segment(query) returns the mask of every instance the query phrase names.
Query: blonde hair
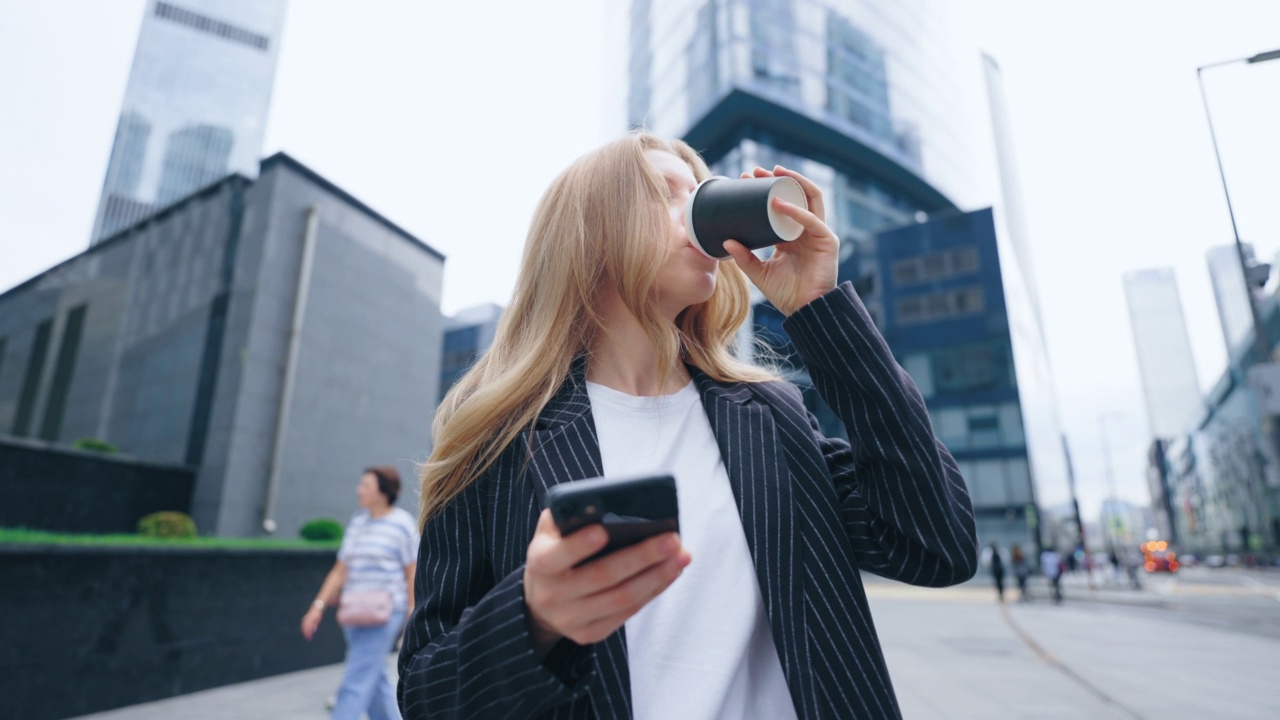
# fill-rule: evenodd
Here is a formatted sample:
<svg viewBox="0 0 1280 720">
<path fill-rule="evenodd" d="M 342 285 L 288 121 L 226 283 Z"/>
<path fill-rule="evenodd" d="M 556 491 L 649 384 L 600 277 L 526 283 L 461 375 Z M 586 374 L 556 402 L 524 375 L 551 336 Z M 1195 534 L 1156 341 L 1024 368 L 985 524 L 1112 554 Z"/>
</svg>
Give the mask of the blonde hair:
<svg viewBox="0 0 1280 720">
<path fill-rule="evenodd" d="M 595 307 L 598 291 L 611 282 L 625 306 L 642 323 L 658 357 L 684 360 L 717 381 L 761 382 L 778 379 L 774 373 L 733 357 L 734 337 L 751 310 L 747 278 L 733 261 L 719 263 L 715 292 L 706 302 L 684 309 L 674 326 L 661 315 L 653 283 L 668 254 L 667 182 L 644 157 L 649 149 L 671 152 L 686 162 L 699 182 L 710 175 L 705 163 L 689 145 L 637 131 L 579 158 L 554 180 L 540 201 L 530 227 L 511 304 L 503 314 L 491 347 L 448 393 L 438 409 L 433 424 L 434 450 L 421 471 L 421 526 L 491 466 L 523 429 L 528 429 L 565 380 L 576 357 L 588 354 L 604 328 Z"/>
</svg>

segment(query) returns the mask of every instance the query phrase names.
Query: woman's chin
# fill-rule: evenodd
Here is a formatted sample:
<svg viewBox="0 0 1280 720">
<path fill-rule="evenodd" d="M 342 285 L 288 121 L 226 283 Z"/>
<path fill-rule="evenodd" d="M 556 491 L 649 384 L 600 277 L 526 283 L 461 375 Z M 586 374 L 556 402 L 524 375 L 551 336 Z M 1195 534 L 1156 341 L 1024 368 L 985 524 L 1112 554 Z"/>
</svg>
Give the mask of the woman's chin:
<svg viewBox="0 0 1280 720">
<path fill-rule="evenodd" d="M 698 305 L 707 302 L 713 296 L 716 286 L 716 274 L 713 272 L 707 275 L 700 276 L 690 282 L 686 289 L 688 302 L 688 306 Z"/>
</svg>

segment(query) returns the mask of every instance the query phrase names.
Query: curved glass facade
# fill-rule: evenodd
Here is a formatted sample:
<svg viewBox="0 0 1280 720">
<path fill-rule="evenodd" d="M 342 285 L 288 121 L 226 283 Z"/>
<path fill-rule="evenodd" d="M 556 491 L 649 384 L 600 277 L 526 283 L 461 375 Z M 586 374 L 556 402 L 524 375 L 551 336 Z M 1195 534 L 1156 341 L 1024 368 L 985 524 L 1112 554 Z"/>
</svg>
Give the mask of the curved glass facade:
<svg viewBox="0 0 1280 720">
<path fill-rule="evenodd" d="M 839 281 L 851 281 L 897 357 L 924 394 L 936 432 L 952 450 L 971 489 L 981 538 L 1007 545 L 1074 542 L 1043 522 L 1044 509 L 1070 503 L 1067 474 L 1052 385 L 1026 255 L 1026 240 L 1015 209 L 989 209 L 999 198 L 982 196 L 971 149 L 959 63 L 933 0 L 632 0 L 630 29 L 628 123 L 683 138 L 701 152 L 716 173 L 733 177 L 754 166 L 782 165 L 805 174 L 824 190 L 828 222 L 842 239 Z M 781 327 L 783 316 L 763 301 L 753 309 L 753 339 L 778 357 L 828 435 L 844 435 L 842 424 L 817 396 Z M 1000 138 L 1001 118 L 996 118 L 998 159 L 1007 198 L 1017 193 L 1011 154 Z M 1000 114 L 998 73 L 988 70 L 992 114 Z M 970 58 L 976 71 L 982 61 L 975 52 Z"/>
<path fill-rule="evenodd" d="M 934 205 L 954 204 L 972 183 L 966 151 L 970 145 L 953 109 L 961 104 L 950 45 L 930 1 L 888 2 L 877 0 L 706 0 L 698 4 L 673 0 L 637 0 L 632 5 L 629 122 L 667 136 L 689 136 L 714 108 L 734 93 L 744 93 L 838 132 L 848 142 L 923 180 L 942 196 L 932 198 Z M 718 159 L 720 149 L 698 147 Z"/>
</svg>

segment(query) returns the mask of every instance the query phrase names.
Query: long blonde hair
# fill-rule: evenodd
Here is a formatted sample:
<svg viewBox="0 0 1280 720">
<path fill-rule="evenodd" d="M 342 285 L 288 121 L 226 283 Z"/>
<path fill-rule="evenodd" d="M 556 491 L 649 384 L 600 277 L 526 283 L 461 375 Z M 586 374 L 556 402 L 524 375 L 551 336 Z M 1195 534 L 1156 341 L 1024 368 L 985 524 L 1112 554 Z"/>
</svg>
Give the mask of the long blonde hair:
<svg viewBox="0 0 1280 720">
<path fill-rule="evenodd" d="M 523 429 L 528 429 L 565 380 L 576 357 L 589 354 L 597 337 L 605 330 L 595 307 L 599 289 L 612 282 L 627 309 L 641 322 L 659 358 L 679 358 L 719 381 L 763 382 L 776 379 L 776 374 L 736 358 L 732 352 L 736 334 L 751 309 L 747 278 L 733 261 L 719 263 L 716 287 L 709 301 L 684 309 L 673 325 L 661 316 L 653 282 L 668 255 L 667 182 L 644 157 L 647 150 L 669 151 L 687 162 L 698 182 L 710 175 L 705 163 L 689 145 L 637 131 L 579 158 L 554 180 L 540 201 L 530 227 L 511 304 L 502 315 L 492 346 L 448 393 L 438 409 L 433 423 L 434 449 L 421 471 L 421 526 L 491 466 Z"/>
</svg>

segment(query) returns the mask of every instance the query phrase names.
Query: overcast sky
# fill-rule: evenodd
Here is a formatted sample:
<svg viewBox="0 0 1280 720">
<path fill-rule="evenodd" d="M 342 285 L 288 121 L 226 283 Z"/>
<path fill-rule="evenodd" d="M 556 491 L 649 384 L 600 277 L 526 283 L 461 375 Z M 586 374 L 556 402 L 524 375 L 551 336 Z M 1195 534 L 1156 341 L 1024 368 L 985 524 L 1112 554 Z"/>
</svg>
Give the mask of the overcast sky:
<svg viewBox="0 0 1280 720">
<path fill-rule="evenodd" d="M 1175 267 L 1202 389 L 1208 390 L 1224 370 L 1225 354 L 1203 257 L 1208 247 L 1231 241 L 1231 231 L 1195 78 L 1196 66 L 1280 48 L 1280 3 L 1269 0 L 1111 2 L 992 0 L 944 0 L 960 44 L 990 53 L 1002 67 L 1061 417 L 1073 449 L 1085 515 L 1096 515 L 1105 493 L 1099 417 L 1106 413 L 1118 494 L 1145 504 L 1144 455 L 1148 432 L 1120 277 L 1128 270 L 1158 266 Z M 623 92 L 615 9 L 608 19 L 599 0 L 426 2 L 292 0 L 288 13 L 264 154 L 283 149 L 446 254 L 445 312 L 484 302 L 506 303 L 531 210 L 550 179 L 572 159 L 620 133 L 616 105 Z M 86 249 L 144 5 L 141 0 L 0 0 L 0 291 Z M 1269 260 L 1280 247 L 1280 133 L 1280 62 L 1209 70 L 1206 79 L 1241 233 Z"/>
</svg>

